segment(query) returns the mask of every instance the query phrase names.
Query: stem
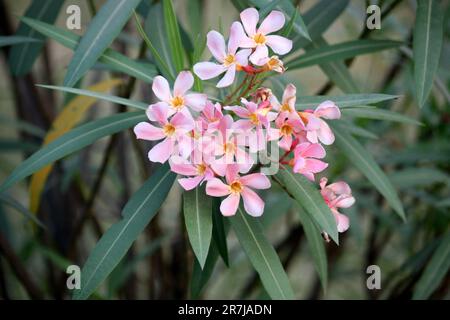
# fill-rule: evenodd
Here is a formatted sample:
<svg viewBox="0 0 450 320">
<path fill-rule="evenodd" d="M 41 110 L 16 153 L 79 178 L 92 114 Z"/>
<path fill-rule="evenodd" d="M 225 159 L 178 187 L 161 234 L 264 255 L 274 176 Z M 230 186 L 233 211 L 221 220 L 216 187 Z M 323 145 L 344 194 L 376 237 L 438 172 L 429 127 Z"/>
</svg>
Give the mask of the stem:
<svg viewBox="0 0 450 320">
<path fill-rule="evenodd" d="M 239 86 L 231 93 L 226 97 L 223 103 L 224 106 L 228 105 L 229 102 L 233 100 L 231 99 L 243 88 L 245 83 L 248 81 L 249 77 L 248 73 L 246 76 Z"/>
</svg>

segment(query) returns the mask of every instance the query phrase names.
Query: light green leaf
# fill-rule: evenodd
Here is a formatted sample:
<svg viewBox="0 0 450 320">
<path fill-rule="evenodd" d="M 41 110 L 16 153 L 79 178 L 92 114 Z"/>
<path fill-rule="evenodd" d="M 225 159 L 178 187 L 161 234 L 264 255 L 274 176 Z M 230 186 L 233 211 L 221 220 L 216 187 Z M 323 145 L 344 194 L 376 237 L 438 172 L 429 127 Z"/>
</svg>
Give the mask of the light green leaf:
<svg viewBox="0 0 450 320">
<path fill-rule="evenodd" d="M 393 184 L 400 189 L 409 188 L 422 188 L 438 183 L 443 183 L 450 184 L 450 177 L 444 172 L 435 168 L 422 167 L 416 167 L 412 168 L 409 168 L 398 170 L 390 175 L 390 178 Z"/>
<path fill-rule="evenodd" d="M 17 44 L 12 47 L 9 56 L 9 63 L 12 73 L 17 76 L 27 74 L 31 69 L 35 61 L 39 55 L 43 47 L 43 42 L 36 43 L 32 42 L 26 42 L 28 43 Z M 56 19 L 60 9 L 64 2 L 64 0 L 33 0 L 31 4 L 28 8 L 25 14 L 25 17 L 33 18 L 44 22 L 53 23 Z M 33 29 L 21 22 L 15 34 L 15 35 L 42 40 L 46 37 L 38 33 Z"/>
<path fill-rule="evenodd" d="M 280 170 L 274 177 L 289 193 L 306 212 L 311 219 L 318 225 L 321 230 L 327 233 L 336 244 L 339 244 L 338 236 L 338 232 L 335 219 L 332 213 L 317 188 L 301 174 L 293 173 L 291 169 L 280 164 Z"/>
<path fill-rule="evenodd" d="M 71 87 L 92 67 L 106 49 L 119 34 L 134 10 L 141 0 L 108 0 L 100 9 L 94 17 L 82 38 L 75 51 L 72 59 L 69 65 L 64 82 L 64 86 Z"/>
<path fill-rule="evenodd" d="M 440 6 L 440 1 L 434 0 L 422 0 L 417 1 L 416 18 L 413 41 L 414 63 L 414 76 L 416 87 L 416 95 L 419 106 L 422 107 L 427 99 L 432 87 L 434 76 L 438 68 L 443 38 L 444 9 Z"/>
<path fill-rule="evenodd" d="M 268 241 L 264 234 L 262 226 L 259 220 L 246 214 L 240 207 L 235 216 L 228 218 L 242 247 L 253 266 L 258 273 L 265 289 L 272 299 L 294 299 L 294 294 L 285 271 L 274 248 Z"/>
<path fill-rule="evenodd" d="M 308 246 L 314 262 L 315 267 L 322 285 L 322 289 L 326 290 L 327 286 L 328 276 L 328 270 L 327 257 L 324 244 L 324 240 L 321 235 L 321 232 L 316 226 L 310 217 L 302 210 L 298 208 L 297 211 L 306 236 Z"/>
<path fill-rule="evenodd" d="M 402 45 L 402 42 L 387 40 L 376 40 L 368 39 L 366 40 L 358 40 L 350 41 L 333 45 L 330 45 L 309 50 L 298 58 L 292 60 L 285 65 L 288 70 L 292 70 L 333 61 L 338 61 L 361 55 L 398 47 Z"/>
<path fill-rule="evenodd" d="M 184 69 L 184 48 L 182 44 L 179 28 L 176 15 L 172 4 L 172 0 L 163 0 L 163 10 L 164 18 L 167 34 L 169 45 L 172 51 L 173 61 L 176 71 L 179 72 Z"/>
<path fill-rule="evenodd" d="M 341 121 L 342 125 L 345 126 L 346 131 L 351 134 L 365 138 L 372 139 L 378 139 L 379 137 L 375 134 L 368 130 L 354 124 L 354 123 L 342 120 Z"/>
<path fill-rule="evenodd" d="M 118 132 L 131 127 L 141 121 L 145 121 L 147 118 L 143 112 L 130 112 L 117 114 L 98 120 L 93 121 L 78 127 L 72 130 L 40 149 L 19 165 L 3 183 L 0 187 L 0 193 L 11 187 L 15 183 L 27 177 L 46 165 L 52 162 L 60 159 L 91 144 L 101 138 Z"/>
<path fill-rule="evenodd" d="M 354 117 L 359 118 L 366 118 L 370 119 L 391 121 L 395 122 L 406 123 L 416 125 L 422 125 L 424 124 L 410 117 L 393 111 L 380 109 L 376 108 L 348 108 L 341 111 L 344 116 Z"/>
<path fill-rule="evenodd" d="M 185 221 L 189 239 L 193 250 L 202 268 L 204 267 L 211 241 L 212 233 L 212 201 L 211 197 L 207 196 L 205 190 L 205 186 L 199 186 L 193 190 L 185 192 L 183 196 L 184 204 L 183 208 Z"/>
<path fill-rule="evenodd" d="M 325 101 L 330 100 L 334 102 L 341 108 L 369 105 L 374 104 L 385 101 L 396 99 L 400 97 L 400 96 L 384 94 L 347 94 L 349 95 L 333 96 L 297 96 L 296 107 L 298 110 L 313 109 L 317 107 L 320 103 Z"/>
<path fill-rule="evenodd" d="M 2 193 L 0 193 L 0 202 L 8 205 L 16 210 L 20 213 L 24 215 L 27 219 L 31 220 L 35 223 L 42 228 L 46 228 L 44 224 L 31 212 L 21 204 L 9 195 Z"/>
<path fill-rule="evenodd" d="M 117 71 L 122 72 L 146 82 L 151 83 L 155 74 L 154 68 L 149 68 L 148 64 L 137 62 L 111 49 L 107 49 L 101 56 L 99 60 Z M 58 42 L 64 46 L 72 49 L 76 49 L 80 37 L 77 35 L 49 24 L 32 19 L 23 17 L 21 20 L 28 25 L 37 31 Z"/>
<path fill-rule="evenodd" d="M 81 95 L 87 96 L 100 99 L 114 103 L 135 108 L 142 110 L 147 110 L 148 104 L 141 102 L 110 95 L 98 92 L 82 89 L 78 89 L 70 87 L 53 86 L 45 85 L 36 85 L 43 88 L 55 90 Z"/>
<path fill-rule="evenodd" d="M 74 291 L 73 299 L 80 300 L 87 299 L 116 266 L 127 252 L 133 243 L 155 215 L 162 204 L 171 188 L 175 179 L 176 175 L 169 170 L 169 166 L 166 164 L 159 168 L 129 200 L 122 211 L 122 219 L 106 231 L 94 248 L 82 269 L 81 276 L 81 289 Z"/>
<path fill-rule="evenodd" d="M 42 41 L 37 39 L 27 37 L 19 36 L 0 36 L 0 47 L 9 46 L 18 44 L 31 43 L 38 43 Z"/>
<path fill-rule="evenodd" d="M 450 267 L 450 234 L 448 234 L 442 238 L 441 242 L 434 253 L 426 267 L 421 277 L 418 281 L 414 289 L 413 295 L 413 299 L 417 300 L 426 299 L 430 297 L 433 292 L 437 289 L 447 273 Z"/>
<path fill-rule="evenodd" d="M 331 126 L 336 138 L 335 142 L 337 146 L 356 168 L 358 168 L 385 198 L 390 205 L 403 220 L 406 220 L 402 204 L 395 189 L 392 185 L 388 178 L 375 161 L 370 153 L 353 137 L 340 125 L 334 122 L 332 123 L 328 122 Z"/>
<path fill-rule="evenodd" d="M 220 198 L 214 197 L 212 200 L 212 208 L 213 230 L 213 240 L 216 245 L 219 252 L 225 264 L 225 265 L 229 266 L 228 247 L 227 243 L 228 225 L 229 224 L 225 225 L 225 217 L 221 215 L 220 208 L 220 202 L 221 204 Z"/>
<path fill-rule="evenodd" d="M 191 299 L 198 299 L 201 292 L 204 287 L 210 278 L 217 262 L 219 256 L 219 252 L 214 242 L 211 245 L 204 267 L 202 268 L 199 263 L 197 259 L 194 260 L 194 264 L 192 274 L 190 285 L 190 289 Z"/>
</svg>

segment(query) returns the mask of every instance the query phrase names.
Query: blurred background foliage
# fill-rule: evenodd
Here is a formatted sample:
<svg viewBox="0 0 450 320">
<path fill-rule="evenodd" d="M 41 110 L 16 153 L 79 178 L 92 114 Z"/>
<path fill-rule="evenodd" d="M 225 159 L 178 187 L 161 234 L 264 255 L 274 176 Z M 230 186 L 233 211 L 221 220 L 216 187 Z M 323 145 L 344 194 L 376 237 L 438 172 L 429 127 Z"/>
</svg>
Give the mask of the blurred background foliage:
<svg viewBox="0 0 450 320">
<path fill-rule="evenodd" d="M 450 234 L 450 108 L 450 29 L 448 0 L 439 2 L 445 12 L 443 44 L 439 65 L 430 96 L 421 109 L 416 101 L 411 52 L 417 1 L 341 1 L 329 0 L 329 6 L 345 2 L 343 11 L 321 35 L 330 45 L 361 38 L 398 40 L 405 42 L 403 47 L 364 55 L 345 61 L 354 83 L 353 92 L 401 95 L 397 100 L 377 104 L 379 108 L 398 112 L 422 123 L 422 125 L 356 117 L 353 123 L 359 127 L 358 137 L 386 173 L 399 193 L 407 218 L 406 222 L 401 221 L 376 190 L 348 160 L 336 144 L 327 148 L 330 165 L 326 175 L 332 180 L 345 179 L 353 189 L 356 204 L 345 212 L 351 218 L 351 228 L 341 236 L 339 247 L 332 243 L 325 244 L 329 276 L 327 289 L 323 290 L 314 266 L 314 255 L 309 246 L 298 214 L 299 209 L 285 193 L 275 187 L 265 193 L 266 208 L 262 221 L 270 241 L 274 245 L 287 272 L 297 299 L 338 299 L 449 298 Z M 129 132 L 125 131 L 102 140 L 54 164 L 45 186 L 36 215 L 30 199 L 29 183 L 25 180 L 0 197 L 0 295 L 2 299 L 67 298 L 71 295 L 66 288 L 66 267 L 71 264 L 82 265 L 104 231 L 118 219 L 123 206 L 150 174 L 152 167 L 142 152 L 148 148 L 137 143 Z M 232 231 L 228 235 L 228 267 L 221 258 L 209 268 L 210 278 L 206 285 L 198 275 L 182 218 L 181 188 L 175 183 L 163 206 L 120 263 L 92 298 L 101 299 L 116 298 L 143 299 L 203 297 L 208 299 L 267 298 L 266 294 Z M 52 40 L 47 40 L 41 49 L 33 53 L 37 58 L 22 75 L 12 74 L 10 62 L 14 47 L 3 46 L 0 61 L 0 180 L 4 180 L 20 162 L 40 147 L 46 134 L 65 106 L 72 108 L 60 121 L 62 128 L 118 112 L 123 107 L 106 102 L 81 100 L 72 95 L 39 88 L 35 84 L 62 84 L 73 52 Z M 199 45 L 209 29 L 222 30 L 238 17 L 239 10 L 245 7 L 245 1 L 193 0 L 186 1 L 174 0 L 174 4 L 181 28 L 181 38 L 190 38 L 186 45 Z M 123 81 L 105 82 L 101 90 L 148 103 L 154 100 L 149 84 L 116 72 L 100 62 L 76 85 L 85 88 L 113 78 Z M 299 95 L 342 94 L 350 92 L 328 77 L 318 65 L 288 72 L 276 79 L 274 87 L 291 82 L 296 85 Z M 47 22 L 65 29 L 67 15 L 64 9 L 71 3 L 81 7 L 82 29 L 74 32 L 82 35 L 103 1 L 55 1 L 51 4 L 54 12 L 45 17 Z M 134 20 L 130 19 L 111 47 L 131 58 L 149 62 L 152 58 L 143 45 Z M 1 0 L 0 32 L 3 37 L 14 34 L 21 17 L 30 6 L 41 1 Z M 153 32 L 162 18 L 155 9 L 159 1 L 143 0 L 137 11 L 150 39 L 156 44 L 158 34 Z M 378 4 L 382 9 L 381 30 L 366 29 L 366 9 L 369 4 Z M 366 267 L 375 264 L 381 267 L 381 290 L 367 290 Z M 293 1 L 302 15 L 319 3 L 314 0 Z M 29 221 L 36 216 L 45 228 L 40 228 Z M 155 75 L 154 67 L 149 66 L 147 73 Z M 352 114 L 343 114 L 348 120 Z"/>
</svg>

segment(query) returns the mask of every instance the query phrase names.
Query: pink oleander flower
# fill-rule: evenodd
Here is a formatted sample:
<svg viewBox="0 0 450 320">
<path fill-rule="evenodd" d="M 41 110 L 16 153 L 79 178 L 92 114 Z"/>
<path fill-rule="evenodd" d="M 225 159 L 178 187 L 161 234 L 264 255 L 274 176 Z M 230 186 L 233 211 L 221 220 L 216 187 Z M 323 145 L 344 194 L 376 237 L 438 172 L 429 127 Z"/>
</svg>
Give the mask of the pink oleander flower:
<svg viewBox="0 0 450 320">
<path fill-rule="evenodd" d="M 179 184 L 186 190 L 191 190 L 193 189 L 205 181 L 209 180 L 214 177 L 214 171 L 207 162 L 202 162 L 198 164 L 193 164 L 183 158 L 174 156 L 169 161 L 171 171 L 181 175 L 188 176 L 187 178 L 178 179 Z"/>
<path fill-rule="evenodd" d="M 192 88 L 194 83 L 194 79 L 190 71 L 181 71 L 177 77 L 174 84 L 173 95 L 168 82 L 163 76 L 156 76 L 153 81 L 152 89 L 154 93 L 161 101 L 155 104 L 150 105 L 147 114 L 151 121 L 157 121 L 153 114 L 153 110 L 155 106 L 162 106 L 168 109 L 168 115 L 169 117 L 176 113 L 183 113 L 187 118 L 192 118 L 189 108 L 199 112 L 203 110 L 207 99 L 207 95 L 198 93 L 186 93 Z"/>
<path fill-rule="evenodd" d="M 342 181 L 336 182 L 331 184 L 327 186 L 328 179 L 324 177 L 320 180 L 321 193 L 325 201 L 331 210 L 336 220 L 338 232 L 342 233 L 346 231 L 349 227 L 349 221 L 348 217 L 340 213 L 337 209 L 340 208 L 347 208 L 353 205 L 356 199 L 351 195 L 351 190 L 348 184 Z"/>
<path fill-rule="evenodd" d="M 218 125 L 220 120 L 223 116 L 222 110 L 222 106 L 218 103 L 214 104 L 212 102 L 208 101 L 207 102 L 201 114 L 200 118 L 206 130 L 214 130 L 218 128 Z"/>
<path fill-rule="evenodd" d="M 295 107 L 296 97 L 296 87 L 292 84 L 288 84 L 284 90 L 281 102 L 281 104 L 278 100 L 274 95 L 272 95 L 270 100 L 272 105 L 274 109 L 281 113 L 288 114 L 298 118 L 299 116 L 296 111 Z"/>
<path fill-rule="evenodd" d="M 303 122 L 301 121 L 299 117 L 293 116 L 293 114 L 284 113 L 280 113 L 280 114 L 275 121 L 275 125 L 279 130 L 278 134 L 280 139 L 278 145 L 283 149 L 287 151 L 291 150 L 294 139 L 304 128 Z"/>
<path fill-rule="evenodd" d="M 181 153 L 186 153 L 185 148 L 190 149 L 190 145 L 186 141 L 179 140 L 180 136 L 184 135 L 189 131 L 193 129 L 194 125 L 193 120 L 187 117 L 183 113 L 178 113 L 169 120 L 168 121 L 169 112 L 168 107 L 161 105 L 155 105 L 153 109 L 153 118 L 159 123 L 161 127 L 156 127 L 146 122 L 141 122 L 136 125 L 134 129 L 137 138 L 151 141 L 164 140 L 156 145 L 148 152 L 149 161 L 165 163 L 173 154 L 176 146 Z"/>
<path fill-rule="evenodd" d="M 276 113 L 271 112 L 271 106 L 269 102 L 264 102 L 257 104 L 253 102 L 242 99 L 242 103 L 246 107 L 236 106 L 228 106 L 223 108 L 234 112 L 238 116 L 244 119 L 240 119 L 235 122 L 235 127 L 244 130 L 248 130 L 252 128 L 264 126 L 266 128 L 270 127 L 270 122 L 276 119 Z"/>
<path fill-rule="evenodd" d="M 230 35 L 227 48 L 226 49 L 224 37 L 216 31 L 210 31 L 207 35 L 207 45 L 211 53 L 220 64 L 209 62 L 201 62 L 194 65 L 194 72 L 202 81 L 216 77 L 224 72 L 226 72 L 222 79 L 218 82 L 217 86 L 218 88 L 230 86 L 234 80 L 236 72 L 240 70 L 242 66 L 247 66 L 248 62 L 248 56 L 252 53 L 250 49 L 241 50 L 237 52 L 240 43 L 245 35 L 242 29 L 242 25 L 238 22 L 234 22 L 230 29 Z"/>
<path fill-rule="evenodd" d="M 294 150 L 293 168 L 293 172 L 299 173 L 303 175 L 310 180 L 314 182 L 314 174 L 322 171 L 327 168 L 328 164 L 318 159 L 324 158 L 326 154 L 325 150 L 322 145 L 316 143 L 314 144 L 306 142 L 307 143 L 301 143 L 296 146 Z"/>
<path fill-rule="evenodd" d="M 213 178 L 208 181 L 206 187 L 206 193 L 211 196 L 218 197 L 229 196 L 223 200 L 220 206 L 221 213 L 225 216 L 231 216 L 235 215 L 239 205 L 241 194 L 243 199 L 245 209 L 248 214 L 257 217 L 262 215 L 264 210 L 264 201 L 251 189 L 268 189 L 271 185 L 269 179 L 264 174 L 256 173 L 240 177 L 238 173 L 240 168 L 236 165 L 228 165 L 225 176 L 226 184 L 217 178 Z"/>
<path fill-rule="evenodd" d="M 285 18 L 283 13 L 279 11 L 273 11 L 263 20 L 258 29 L 259 13 L 255 8 L 248 8 L 241 12 L 240 16 L 243 25 L 246 32 L 247 36 L 242 37 L 242 41 L 239 47 L 248 48 L 255 48 L 255 50 L 250 57 L 250 61 L 254 64 L 260 66 L 266 64 L 268 61 L 268 46 L 277 54 L 283 55 L 288 53 L 292 48 L 292 41 L 284 37 L 277 35 L 268 35 L 279 30 L 285 25 Z"/>
<path fill-rule="evenodd" d="M 328 100 L 323 102 L 314 110 L 306 110 L 298 113 L 303 120 L 309 124 L 306 127 L 306 138 L 312 143 L 316 143 L 319 141 L 326 145 L 330 145 L 334 142 L 335 138 L 333 133 L 327 123 L 320 118 L 331 119 L 339 119 L 341 115 L 339 108 L 335 104 L 334 102 Z"/>
</svg>

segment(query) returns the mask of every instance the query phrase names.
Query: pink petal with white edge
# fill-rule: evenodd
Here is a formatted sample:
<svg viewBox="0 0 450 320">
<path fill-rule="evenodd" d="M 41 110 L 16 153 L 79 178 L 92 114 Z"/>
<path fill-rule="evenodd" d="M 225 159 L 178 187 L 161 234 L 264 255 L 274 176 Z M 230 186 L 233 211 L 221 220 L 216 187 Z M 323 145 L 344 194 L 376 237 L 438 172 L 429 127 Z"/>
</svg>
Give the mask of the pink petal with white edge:
<svg viewBox="0 0 450 320">
<path fill-rule="evenodd" d="M 257 189 L 266 189 L 270 188 L 271 184 L 269 179 L 264 174 L 260 173 L 253 173 L 255 174 L 251 174 L 241 177 L 240 180 L 243 184 L 252 188 Z"/>
<path fill-rule="evenodd" d="M 321 123 L 319 130 L 317 132 L 318 137 L 321 142 L 326 145 L 330 145 L 334 143 L 335 137 L 332 131 L 326 122 L 322 120 Z"/>
<path fill-rule="evenodd" d="M 241 191 L 242 198 L 243 196 L 244 207 L 247 213 L 251 215 L 251 216 L 258 217 L 262 215 L 264 211 L 264 201 L 252 190 L 250 188 L 244 187 L 242 193 Z"/>
<path fill-rule="evenodd" d="M 162 129 L 160 128 L 155 127 L 152 125 L 146 122 L 142 122 L 137 124 L 134 128 L 134 132 L 136 135 L 137 139 L 149 140 L 150 141 L 158 140 L 162 139 L 166 136 L 165 135 Z"/>
<path fill-rule="evenodd" d="M 275 11 L 271 11 L 263 21 L 260 26 L 257 32 L 259 32 L 263 34 L 267 34 L 275 32 L 279 30 L 284 26 L 285 22 L 285 17 L 283 13 L 279 11 L 273 10 Z"/>
<path fill-rule="evenodd" d="M 220 206 L 220 210 L 223 216 L 231 216 L 235 215 L 236 212 L 239 205 L 240 198 L 240 194 L 232 194 L 227 197 L 227 198 L 223 200 Z"/>
<path fill-rule="evenodd" d="M 182 129 L 180 130 L 188 131 L 192 130 L 194 128 L 194 124 L 193 120 L 187 117 L 183 114 L 182 113 L 178 113 L 174 115 L 170 121 L 171 124 L 176 127 L 177 130 Z"/>
<path fill-rule="evenodd" d="M 301 170 L 306 171 L 308 171 L 314 173 L 318 173 L 324 170 L 328 167 L 328 164 L 320 160 L 310 158 L 306 158 L 308 159 L 305 159 L 305 165 L 303 169 Z"/>
<path fill-rule="evenodd" d="M 171 170 L 172 171 L 178 174 L 189 176 L 192 176 L 197 175 L 197 171 L 194 165 L 187 163 L 182 163 L 185 162 L 182 158 L 175 156 L 171 158 L 169 162 Z"/>
<path fill-rule="evenodd" d="M 153 81 L 152 88 L 153 91 L 158 98 L 162 101 L 169 102 L 172 97 L 169 84 L 167 80 L 164 77 L 160 76 L 156 76 Z"/>
<path fill-rule="evenodd" d="M 323 102 L 318 106 L 314 112 L 315 115 L 327 119 L 338 119 L 341 117 L 341 113 L 339 108 L 337 107 L 335 103 L 329 100 Z"/>
<path fill-rule="evenodd" d="M 214 30 L 211 31 L 207 33 L 207 45 L 210 51 L 215 58 L 215 59 L 221 63 L 223 63 L 224 60 L 226 56 L 225 47 L 225 41 L 222 35 L 218 32 Z"/>
<path fill-rule="evenodd" d="M 286 54 L 291 51 L 292 47 L 292 40 L 286 38 L 281 36 L 275 35 L 268 35 L 270 36 L 266 36 L 267 42 L 266 42 L 269 47 L 276 53 L 282 55 Z"/>
<path fill-rule="evenodd" d="M 154 114 L 153 109 L 155 106 L 159 106 L 160 109 L 169 109 L 169 105 L 165 102 L 157 102 L 159 103 L 152 104 L 147 108 L 146 113 L 147 116 L 150 121 L 157 121 L 159 122 L 157 118 L 156 118 Z M 166 119 L 167 119 L 167 117 L 163 118 Z"/>
<path fill-rule="evenodd" d="M 174 142 L 172 139 L 168 138 L 154 146 L 149 152 L 148 155 L 150 161 L 155 162 L 165 163 L 170 157 L 172 154 L 174 150 Z"/>
<path fill-rule="evenodd" d="M 307 157 L 319 158 L 320 159 L 325 157 L 326 156 L 326 152 L 323 146 L 319 144 L 308 144 L 310 145 L 305 148 L 304 148 L 302 152 L 302 156 Z M 303 145 L 305 144 L 301 144 L 298 146 Z"/>
<path fill-rule="evenodd" d="M 243 107 L 237 106 L 227 106 L 223 108 L 226 110 L 228 110 L 233 112 L 237 115 L 242 118 L 248 118 L 250 115 L 250 113 L 248 109 Z"/>
<path fill-rule="evenodd" d="M 206 80 L 214 78 L 226 71 L 226 68 L 222 65 L 210 62 L 199 62 L 201 63 L 196 63 L 193 68 L 195 74 L 202 80 Z"/>
<path fill-rule="evenodd" d="M 332 210 L 332 212 L 336 220 L 338 232 L 340 232 L 341 233 L 346 231 L 349 227 L 349 218 L 346 216 L 340 213 L 336 210 Z"/>
<path fill-rule="evenodd" d="M 254 64 L 259 66 L 265 64 L 264 59 L 268 57 L 268 48 L 264 45 L 260 45 L 259 47 L 258 45 L 255 51 L 250 57 L 250 61 Z"/>
<path fill-rule="evenodd" d="M 199 185 L 203 178 L 203 176 L 196 176 L 198 177 L 188 178 L 184 178 L 178 179 L 179 184 L 183 187 L 183 189 L 188 191 L 193 189 Z"/>
<path fill-rule="evenodd" d="M 335 206 L 339 208 L 348 208 L 352 206 L 355 202 L 355 198 L 351 196 L 342 196 L 338 199 L 339 200 L 335 202 Z"/>
<path fill-rule="evenodd" d="M 235 65 L 231 65 L 223 77 L 218 83 L 216 86 L 216 87 L 221 88 L 226 87 L 232 84 L 234 80 L 235 76 Z"/>
<path fill-rule="evenodd" d="M 207 182 L 206 189 L 206 194 L 216 197 L 222 197 L 231 193 L 228 185 L 224 184 L 221 180 L 217 178 L 213 178 Z"/>
<path fill-rule="evenodd" d="M 236 61 L 239 65 L 243 66 L 247 66 L 248 64 L 248 58 L 252 51 L 251 49 L 241 49 L 235 56 Z"/>
<path fill-rule="evenodd" d="M 227 169 L 225 175 L 227 183 L 230 184 L 237 179 L 238 179 L 239 167 L 237 164 L 231 164 L 227 166 Z"/>
<path fill-rule="evenodd" d="M 230 28 L 230 34 L 228 42 L 228 53 L 231 54 L 235 54 L 238 48 L 241 44 L 241 43 L 245 41 L 249 41 L 248 37 L 246 36 L 242 26 L 241 23 L 236 21 L 237 22 L 233 22 Z"/>
<path fill-rule="evenodd" d="M 288 104 L 290 106 L 295 108 L 296 94 L 296 87 L 292 84 L 288 84 L 285 89 L 283 93 L 282 99 L 282 103 L 284 104 Z"/>
<path fill-rule="evenodd" d="M 158 122 L 162 125 L 166 124 L 168 122 L 167 119 L 169 115 L 169 109 L 165 103 L 158 103 L 151 106 L 151 111 L 149 111 L 149 113 L 151 112 L 151 116 Z"/>
<path fill-rule="evenodd" d="M 240 13 L 240 17 L 245 30 L 248 36 L 252 37 L 256 32 L 256 26 L 259 20 L 259 15 L 258 11 L 254 8 L 249 8 L 247 9 L 246 9 Z"/>
<path fill-rule="evenodd" d="M 330 189 L 333 191 L 333 192 L 340 195 L 341 194 L 351 194 L 351 189 L 347 183 L 343 181 L 338 181 L 336 182 L 331 184 L 326 187 Z"/>
<path fill-rule="evenodd" d="M 175 81 L 174 86 L 174 96 L 182 96 L 190 89 L 191 89 L 194 83 L 194 79 L 190 71 L 181 71 L 178 75 Z"/>
<path fill-rule="evenodd" d="M 195 93 L 192 93 L 185 95 L 184 100 L 185 98 L 185 104 L 190 107 L 194 110 L 198 112 L 202 111 L 205 106 L 207 99 L 207 95 L 205 94 Z"/>
</svg>

